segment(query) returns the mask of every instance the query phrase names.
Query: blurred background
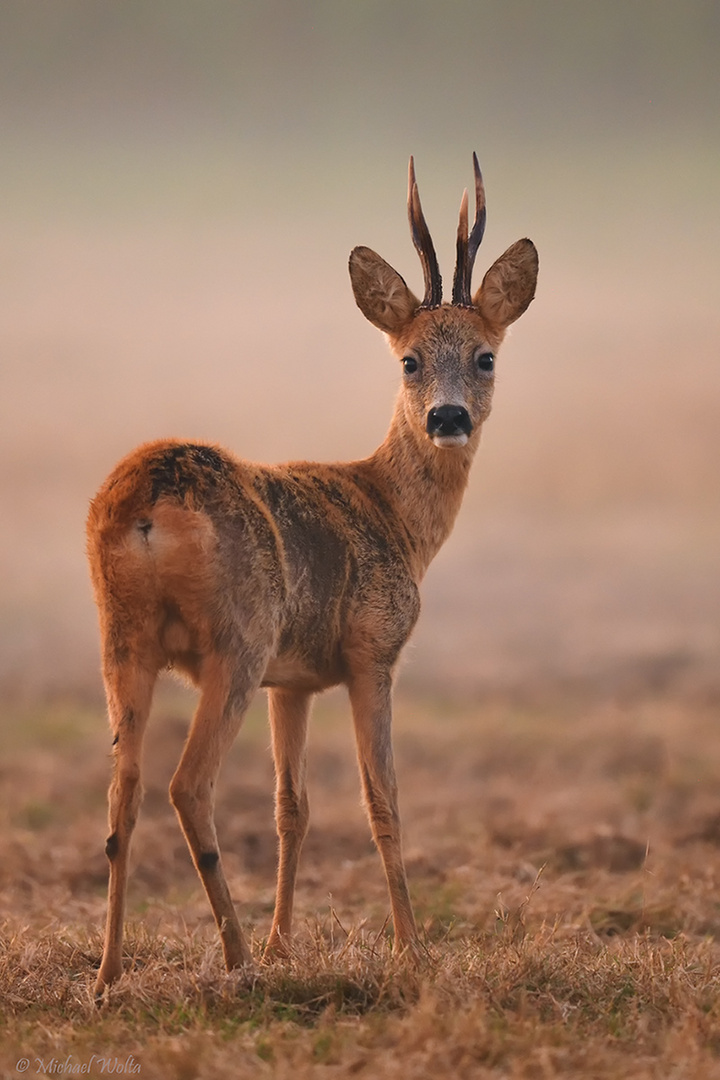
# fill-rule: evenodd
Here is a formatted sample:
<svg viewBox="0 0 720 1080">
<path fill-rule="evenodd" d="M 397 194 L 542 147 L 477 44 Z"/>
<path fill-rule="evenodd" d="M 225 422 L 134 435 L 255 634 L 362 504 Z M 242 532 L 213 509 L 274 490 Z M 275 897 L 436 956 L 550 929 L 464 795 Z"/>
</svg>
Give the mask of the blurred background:
<svg viewBox="0 0 720 1080">
<path fill-rule="evenodd" d="M 423 204 L 447 283 L 451 280 L 458 206 L 477 150 L 485 176 L 490 216 L 475 278 L 515 239 L 530 235 L 541 253 L 538 298 L 507 339 L 499 363 L 495 403 L 456 531 L 432 567 L 424 588 L 424 613 L 403 667 L 402 685 L 457 695 L 580 683 L 610 694 L 637 688 L 720 686 L 720 64 L 720 7 L 711 0 L 626 0 L 581 5 L 567 0 L 263 0 L 110 0 L 6 0 L 0 10 L 0 692 L 6 696 L 99 695 L 97 631 L 83 552 L 87 503 L 116 460 L 140 441 L 171 435 L 214 440 L 251 459 L 364 457 L 383 439 L 400 375 L 381 338 L 355 308 L 345 265 L 354 244 L 373 246 L 420 290 L 420 266 L 410 241 L 405 210 L 407 160 L 414 153 Z"/>
</svg>

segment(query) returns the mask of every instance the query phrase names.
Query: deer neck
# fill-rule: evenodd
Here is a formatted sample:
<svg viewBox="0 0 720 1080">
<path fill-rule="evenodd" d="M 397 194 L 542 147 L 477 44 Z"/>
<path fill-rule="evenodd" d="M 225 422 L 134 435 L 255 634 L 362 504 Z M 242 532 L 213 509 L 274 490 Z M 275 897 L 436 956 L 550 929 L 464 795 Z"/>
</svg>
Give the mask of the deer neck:
<svg viewBox="0 0 720 1080">
<path fill-rule="evenodd" d="M 479 440 L 479 433 L 474 434 L 465 447 L 446 449 L 435 447 L 425 434 L 416 431 L 406 417 L 403 398 L 400 394 L 388 433 L 383 443 L 369 460 L 382 486 L 390 497 L 394 509 L 405 528 L 411 549 L 411 561 L 418 580 L 423 577 L 430 563 L 451 532 L 468 482 L 470 468 Z"/>
</svg>

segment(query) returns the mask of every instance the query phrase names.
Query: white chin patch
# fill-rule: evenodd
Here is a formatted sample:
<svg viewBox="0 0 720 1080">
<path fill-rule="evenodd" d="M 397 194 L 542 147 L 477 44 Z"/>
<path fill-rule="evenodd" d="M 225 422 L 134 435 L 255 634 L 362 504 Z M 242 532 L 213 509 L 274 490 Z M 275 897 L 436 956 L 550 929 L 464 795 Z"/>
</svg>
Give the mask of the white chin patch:
<svg viewBox="0 0 720 1080">
<path fill-rule="evenodd" d="M 464 433 L 450 436 L 444 436 L 437 434 L 432 436 L 431 439 L 435 446 L 441 448 L 447 448 L 460 447 L 466 445 L 468 441 L 468 436 Z"/>
</svg>

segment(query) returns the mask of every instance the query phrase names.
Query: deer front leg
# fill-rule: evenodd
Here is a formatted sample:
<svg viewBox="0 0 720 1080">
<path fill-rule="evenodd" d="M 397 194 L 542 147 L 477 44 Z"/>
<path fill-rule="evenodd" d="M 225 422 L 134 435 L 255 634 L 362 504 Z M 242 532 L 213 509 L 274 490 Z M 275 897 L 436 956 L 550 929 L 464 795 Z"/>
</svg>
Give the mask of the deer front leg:
<svg viewBox="0 0 720 1080">
<path fill-rule="evenodd" d="M 391 673 L 382 671 L 353 677 L 349 685 L 349 691 L 355 728 L 359 766 L 363 792 L 374 840 L 382 858 L 390 895 L 395 937 L 395 951 L 416 945 L 418 937 L 409 895 L 401 845 L 401 834 L 391 736 L 392 705 L 391 700 Z"/>
<path fill-rule="evenodd" d="M 276 822 L 279 845 L 278 873 L 275 910 L 270 934 L 265 953 L 266 958 L 287 956 L 291 931 L 294 895 L 300 851 L 307 831 L 309 817 L 308 800 L 306 790 L 306 756 L 307 728 L 311 699 L 311 694 L 281 689 L 274 689 L 269 692 L 269 710 L 276 778 Z"/>
</svg>

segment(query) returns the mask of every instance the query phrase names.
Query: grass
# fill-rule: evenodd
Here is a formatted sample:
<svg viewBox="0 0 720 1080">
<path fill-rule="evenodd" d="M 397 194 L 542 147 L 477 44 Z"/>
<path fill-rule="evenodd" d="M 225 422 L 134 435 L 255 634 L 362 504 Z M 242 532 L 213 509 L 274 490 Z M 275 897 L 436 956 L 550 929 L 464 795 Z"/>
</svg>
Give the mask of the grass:
<svg viewBox="0 0 720 1080">
<path fill-rule="evenodd" d="M 98 1012 L 91 1000 L 88 969 L 99 950 L 99 937 L 53 925 L 34 934 L 29 946 L 24 932 L 3 940 L 2 984 L 6 1002 L 2 1033 L 4 1063 L 9 1075 L 15 1055 L 43 1059 L 137 1058 L 147 1076 L 261 1076 L 263 1067 L 314 1076 L 319 1064 L 336 1067 L 344 1074 L 415 1076 L 504 1074 L 523 1076 L 573 1074 L 615 1076 L 622 1063 L 636 1070 L 622 1075 L 663 1075 L 680 1047 L 683 1059 L 696 1062 L 694 1076 L 715 1075 L 720 1005 L 716 948 L 711 942 L 668 941 L 648 933 L 608 945 L 589 930 L 569 935 L 543 925 L 518 933 L 511 919 L 496 933 L 474 935 L 451 947 L 434 948 L 419 965 L 405 958 L 393 959 L 386 943 L 361 936 L 335 950 L 320 931 L 300 943 L 291 961 L 261 969 L 251 976 L 222 974 L 217 947 L 204 935 L 186 935 L 179 948 L 160 935 L 135 930 L 128 943 L 135 964 L 114 991 L 111 1004 Z"/>
<path fill-rule="evenodd" d="M 100 709 L 80 708 L 75 733 L 67 704 L 4 709 L 2 792 L 4 829 L 0 838 L 0 1076 L 16 1076 L 23 1057 L 30 1076 L 63 1069 L 97 1077 L 114 1071 L 159 1078 L 272 1077 L 619 1077 L 720 1077 L 720 871 L 717 793 L 720 759 L 715 700 L 637 698 L 620 704 L 564 696 L 539 701 L 489 701 L 460 707 L 401 699 L 397 719 L 397 745 L 409 877 L 426 950 L 421 959 L 391 955 L 384 881 L 358 802 L 349 721 L 336 697 L 324 704 L 312 737 L 310 783 L 314 822 L 303 857 L 297 897 L 297 940 L 290 960 L 225 975 L 215 931 L 164 793 L 184 736 L 188 701 L 174 696 L 160 700 L 148 739 L 146 799 L 138 829 L 125 952 L 126 972 L 100 1010 L 92 1002 L 92 985 L 101 950 L 105 884 L 103 795 L 109 759 Z M 218 793 L 218 820 L 228 876 L 259 961 L 272 907 L 274 852 L 267 734 L 257 709 L 227 764 Z"/>
</svg>

